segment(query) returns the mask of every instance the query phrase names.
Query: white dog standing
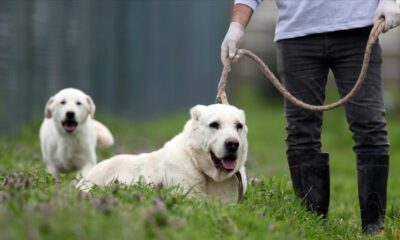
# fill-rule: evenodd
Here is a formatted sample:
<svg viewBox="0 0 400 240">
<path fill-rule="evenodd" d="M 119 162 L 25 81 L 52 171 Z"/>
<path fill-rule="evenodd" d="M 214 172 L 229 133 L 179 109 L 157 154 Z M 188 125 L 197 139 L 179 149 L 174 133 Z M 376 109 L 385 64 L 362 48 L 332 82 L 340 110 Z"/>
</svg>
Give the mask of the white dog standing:
<svg viewBox="0 0 400 240">
<path fill-rule="evenodd" d="M 118 155 L 101 162 L 91 169 L 77 186 L 83 190 L 88 190 L 94 185 L 105 185 L 115 180 L 127 184 L 134 184 L 142 179 L 145 183 L 161 184 L 167 187 L 180 186 L 184 193 L 214 197 L 226 202 L 235 202 L 238 198 L 238 187 L 240 183 L 235 173 L 240 172 L 244 192 L 247 184 L 244 165 L 247 158 L 247 128 L 245 124 L 245 116 L 243 111 L 229 105 L 215 104 L 207 106 L 199 105 L 191 109 L 191 118 L 186 124 L 182 132 L 165 144 L 163 148 L 153 152 L 137 155 Z"/>
<path fill-rule="evenodd" d="M 96 156 L 95 149 L 97 144 L 100 147 L 107 147 L 113 145 L 114 140 L 112 135 L 108 129 L 101 123 L 93 119 L 95 112 L 95 105 L 91 97 L 77 89 L 67 88 L 60 91 L 55 95 L 49 99 L 45 107 L 45 117 L 40 129 L 40 140 L 43 159 L 47 166 L 47 171 L 58 179 L 61 173 L 77 171 L 83 175 L 96 164 Z"/>
</svg>

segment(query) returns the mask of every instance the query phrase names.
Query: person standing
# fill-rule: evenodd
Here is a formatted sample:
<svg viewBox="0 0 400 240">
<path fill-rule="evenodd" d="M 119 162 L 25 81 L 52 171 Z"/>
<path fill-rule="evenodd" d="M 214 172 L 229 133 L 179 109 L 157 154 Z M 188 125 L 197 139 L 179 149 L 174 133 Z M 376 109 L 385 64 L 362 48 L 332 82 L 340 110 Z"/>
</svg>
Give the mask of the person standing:
<svg viewBox="0 0 400 240">
<path fill-rule="evenodd" d="M 400 11 L 394 0 L 334 0 L 316 0 L 310 1 L 276 0 L 278 11 L 275 34 L 275 40 L 277 48 L 278 72 L 285 87 L 295 96 L 305 102 L 316 105 L 323 105 L 325 98 L 325 88 L 329 68 L 333 72 L 340 95 L 345 96 L 356 82 L 361 68 L 365 49 L 372 26 L 379 18 L 384 17 L 385 21 L 384 33 L 400 24 Z M 345 106 L 346 118 L 355 143 L 353 147 L 356 157 L 358 181 L 358 190 L 361 214 L 362 231 L 366 234 L 373 234 L 383 231 L 386 208 L 387 184 L 389 165 L 389 147 L 383 97 L 382 68 L 382 55 L 379 42 L 373 47 L 369 67 L 364 84 L 359 91 Z M 287 158 L 294 190 L 297 197 L 303 200 L 307 209 L 325 217 L 328 213 L 330 194 L 329 153 L 321 153 L 321 130 L 323 113 L 304 110 L 285 100 L 285 105 Z M 236 61 L 240 56 L 237 50 L 244 36 L 244 29 L 250 21 L 253 12 L 263 0 L 236 0 L 232 10 L 231 23 L 221 46 L 221 60 L 224 65 L 228 65 L 228 60 Z"/>
</svg>

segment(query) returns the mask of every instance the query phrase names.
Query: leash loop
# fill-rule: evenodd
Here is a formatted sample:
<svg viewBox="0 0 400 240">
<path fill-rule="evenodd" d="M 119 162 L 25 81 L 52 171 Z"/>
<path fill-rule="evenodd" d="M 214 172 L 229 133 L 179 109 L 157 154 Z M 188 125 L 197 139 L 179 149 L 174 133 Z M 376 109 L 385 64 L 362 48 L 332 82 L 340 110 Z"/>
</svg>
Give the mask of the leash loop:
<svg viewBox="0 0 400 240">
<path fill-rule="evenodd" d="M 307 110 L 316 111 L 325 111 L 333 109 L 343 105 L 347 102 L 357 93 L 364 81 L 366 76 L 369 64 L 372 49 L 383 30 L 385 25 L 383 17 L 374 24 L 374 25 L 370 33 L 364 55 L 362 67 L 358 78 L 355 84 L 351 90 L 343 97 L 337 101 L 333 103 L 325 105 L 314 105 L 306 103 L 292 95 L 282 84 L 265 63 L 256 55 L 252 52 L 246 49 L 240 49 L 237 51 L 240 51 L 255 63 L 261 70 L 264 74 L 284 97 L 291 102 L 297 106 Z M 225 104 L 229 104 L 225 90 L 227 84 L 228 74 L 230 70 L 231 60 L 228 60 L 228 64 L 223 67 L 223 68 L 218 86 L 218 91 L 216 99 L 217 103 Z"/>
</svg>

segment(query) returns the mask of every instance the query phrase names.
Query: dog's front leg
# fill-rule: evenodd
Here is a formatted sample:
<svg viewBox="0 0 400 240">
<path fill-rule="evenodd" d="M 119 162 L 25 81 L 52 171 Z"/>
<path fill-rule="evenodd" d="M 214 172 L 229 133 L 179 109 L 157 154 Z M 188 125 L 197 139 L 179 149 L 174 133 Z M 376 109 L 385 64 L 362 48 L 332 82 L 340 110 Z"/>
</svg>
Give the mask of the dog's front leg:
<svg viewBox="0 0 400 240">
<path fill-rule="evenodd" d="M 61 180 L 60 179 L 60 174 L 56 167 L 53 164 L 49 163 L 48 163 L 46 168 L 47 172 L 51 174 L 56 180 L 57 181 Z"/>
<path fill-rule="evenodd" d="M 90 169 L 92 169 L 95 165 L 95 163 L 88 163 L 84 165 L 79 172 L 77 177 L 80 177 L 78 178 L 86 176 Z"/>
<path fill-rule="evenodd" d="M 81 168 L 77 176 L 78 177 L 82 177 L 86 176 L 89 170 L 93 168 L 96 164 L 97 160 L 97 157 L 94 149 L 92 149 L 86 153 L 88 157 L 88 159 L 84 159 L 86 162 Z"/>
</svg>

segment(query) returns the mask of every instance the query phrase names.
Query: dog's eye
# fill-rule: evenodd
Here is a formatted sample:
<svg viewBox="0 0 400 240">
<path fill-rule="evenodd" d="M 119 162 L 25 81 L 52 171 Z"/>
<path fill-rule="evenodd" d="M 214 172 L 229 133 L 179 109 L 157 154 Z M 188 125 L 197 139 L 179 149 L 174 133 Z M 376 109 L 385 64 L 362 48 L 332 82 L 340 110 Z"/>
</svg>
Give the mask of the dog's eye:
<svg viewBox="0 0 400 240">
<path fill-rule="evenodd" d="M 82 104 L 79 100 L 78 102 L 77 100 L 76 105 L 78 105 L 78 106 Z"/>
<path fill-rule="evenodd" d="M 63 106 L 64 105 L 66 104 L 66 101 L 64 100 L 60 102 Z"/>
<path fill-rule="evenodd" d="M 243 124 L 239 123 L 238 124 L 237 122 L 236 127 L 238 131 L 243 129 Z"/>
<path fill-rule="evenodd" d="M 215 122 L 211 122 L 209 125 L 210 128 L 219 129 L 220 125 L 218 122 L 214 121 Z"/>
</svg>

